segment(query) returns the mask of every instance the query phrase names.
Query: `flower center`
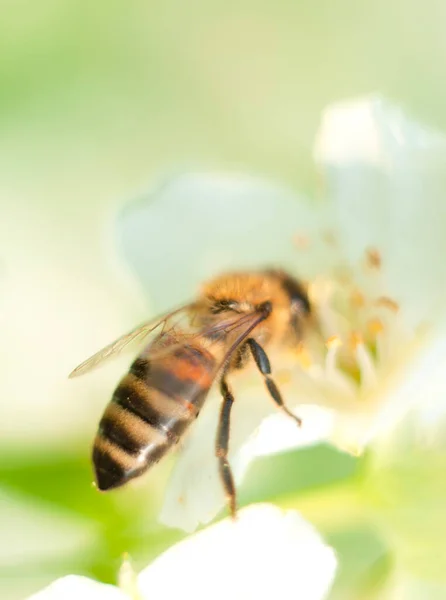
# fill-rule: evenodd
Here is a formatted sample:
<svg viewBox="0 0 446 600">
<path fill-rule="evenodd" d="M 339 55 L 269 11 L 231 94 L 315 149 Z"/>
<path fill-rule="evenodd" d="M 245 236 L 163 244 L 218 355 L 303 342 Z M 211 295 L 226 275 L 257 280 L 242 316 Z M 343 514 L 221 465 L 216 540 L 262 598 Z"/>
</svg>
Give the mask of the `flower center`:
<svg viewBox="0 0 446 600">
<path fill-rule="evenodd" d="M 405 341 L 409 341 L 408 332 L 404 332 L 399 313 L 398 303 L 384 292 L 380 273 L 381 257 L 377 250 L 370 249 L 363 264 L 360 269 L 343 269 L 329 277 L 318 278 L 309 285 L 309 295 L 316 314 L 316 321 L 313 330 L 309 332 L 299 351 L 301 364 L 310 376 L 318 380 L 323 380 L 343 393 L 357 396 L 358 392 L 369 391 L 375 387 L 385 372 L 392 368 L 392 363 L 397 357 L 397 351 Z"/>
</svg>

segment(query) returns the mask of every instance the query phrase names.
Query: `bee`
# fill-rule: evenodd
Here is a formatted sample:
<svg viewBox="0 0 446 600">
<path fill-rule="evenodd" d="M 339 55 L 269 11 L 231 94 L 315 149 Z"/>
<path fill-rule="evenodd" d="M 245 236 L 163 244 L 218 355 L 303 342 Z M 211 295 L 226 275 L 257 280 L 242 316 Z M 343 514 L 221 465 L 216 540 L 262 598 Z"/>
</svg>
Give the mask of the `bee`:
<svg viewBox="0 0 446 600">
<path fill-rule="evenodd" d="M 92 457 L 97 487 L 103 491 L 119 487 L 141 475 L 162 458 L 181 438 L 199 413 L 213 384 L 217 382 L 222 398 L 215 448 L 219 471 L 231 515 L 236 516 L 236 490 L 228 458 L 231 410 L 235 400 L 229 382 L 230 374 L 253 361 L 263 378 L 268 392 L 277 407 L 301 425 L 301 420 L 288 409 L 272 376 L 270 363 L 266 349 L 278 345 L 299 343 L 303 335 L 303 330 L 312 313 L 309 298 L 302 284 L 284 271 L 267 270 L 260 272 L 239 272 L 220 275 L 204 284 L 196 300 L 157 319 L 143 324 L 106 347 L 78 366 L 69 377 L 74 377 L 85 373 L 124 349 L 130 342 L 153 335 L 117 387 L 103 415 L 94 441 Z"/>
</svg>

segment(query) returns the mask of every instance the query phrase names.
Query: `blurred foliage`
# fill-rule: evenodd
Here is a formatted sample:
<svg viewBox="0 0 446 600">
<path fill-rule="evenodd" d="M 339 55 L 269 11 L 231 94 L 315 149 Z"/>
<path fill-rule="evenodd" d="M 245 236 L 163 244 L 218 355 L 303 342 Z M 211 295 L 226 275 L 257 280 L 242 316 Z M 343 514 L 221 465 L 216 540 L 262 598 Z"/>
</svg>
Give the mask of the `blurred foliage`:
<svg viewBox="0 0 446 600">
<path fill-rule="evenodd" d="M 51 555 L 22 555 L 0 565 L 0 597 L 18 600 L 58 576 L 75 571 L 113 582 L 123 552 L 130 552 L 138 569 L 182 536 L 155 522 L 169 464 L 150 477 L 145 487 L 101 496 L 90 486 L 89 444 L 101 411 L 120 372 L 119 367 L 97 380 L 68 388 L 66 373 L 101 341 L 107 342 L 143 317 L 147 309 L 136 283 L 126 275 L 109 232 L 117 209 L 162 172 L 190 166 L 244 169 L 279 178 L 305 190 L 314 190 L 315 179 L 311 164 L 311 145 L 321 109 L 332 100 L 379 90 L 425 121 L 446 129 L 446 90 L 443 84 L 445 4 L 436 0 L 354 2 L 350 0 L 283 2 L 240 0 L 236 3 L 167 0 L 115 2 L 0 0 L 0 194 L 3 212 L 0 227 L 0 305 L 3 331 L 0 348 L 2 397 L 0 482 L 2 491 L 27 502 L 23 509 L 46 510 L 77 531 L 79 518 L 90 534 L 86 546 L 77 542 L 63 553 L 56 544 Z M 342 565 L 333 598 L 381 597 L 381 587 L 393 566 L 394 547 L 413 551 L 415 540 L 429 546 L 433 537 L 436 551 L 443 549 L 441 503 L 431 500 L 444 496 L 444 455 L 438 458 L 411 456 L 408 466 L 365 474 L 369 459 L 354 459 L 322 446 L 265 459 L 254 465 L 240 495 L 243 503 L 266 499 L 299 508 L 335 546 Z M 19 521 L 9 522 L 6 502 L 1 540 L 15 536 Z M 416 526 L 426 504 L 433 511 L 427 528 Z M 417 555 L 409 552 L 409 564 L 417 570 Z M 381 532 L 391 529 L 392 543 Z"/>
</svg>

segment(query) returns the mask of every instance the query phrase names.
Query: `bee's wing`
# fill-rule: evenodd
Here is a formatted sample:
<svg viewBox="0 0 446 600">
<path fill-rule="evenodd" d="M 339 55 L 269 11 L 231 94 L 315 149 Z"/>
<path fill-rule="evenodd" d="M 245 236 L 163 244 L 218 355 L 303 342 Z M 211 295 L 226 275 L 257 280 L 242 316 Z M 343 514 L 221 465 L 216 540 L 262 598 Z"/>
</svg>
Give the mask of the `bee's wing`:
<svg viewBox="0 0 446 600">
<path fill-rule="evenodd" d="M 159 336 L 163 336 L 165 332 L 174 328 L 173 322 L 173 317 L 178 316 L 178 320 L 188 311 L 193 308 L 194 304 L 188 304 L 165 315 L 156 318 L 142 324 L 105 347 L 83 362 L 70 373 L 69 378 L 73 378 L 82 375 L 95 368 L 106 360 L 118 354 L 122 351 L 131 343 L 137 340 L 141 342 L 151 333 L 162 325 L 163 327 L 162 332 Z"/>
<path fill-rule="evenodd" d="M 227 318 L 220 318 L 211 324 L 201 327 L 194 331 L 187 331 L 182 328 L 178 331 L 174 326 L 163 331 L 144 352 L 144 358 L 147 360 L 157 360 L 170 354 L 194 341 L 198 341 L 198 343 L 212 353 L 212 347 L 223 341 L 227 344 L 228 350 L 228 356 L 225 352 L 225 360 L 229 360 L 231 354 L 240 344 L 245 338 L 264 317 L 259 317 L 259 313 L 250 313 L 242 315 L 228 315 Z M 217 372 L 221 366 L 217 365 Z"/>
</svg>

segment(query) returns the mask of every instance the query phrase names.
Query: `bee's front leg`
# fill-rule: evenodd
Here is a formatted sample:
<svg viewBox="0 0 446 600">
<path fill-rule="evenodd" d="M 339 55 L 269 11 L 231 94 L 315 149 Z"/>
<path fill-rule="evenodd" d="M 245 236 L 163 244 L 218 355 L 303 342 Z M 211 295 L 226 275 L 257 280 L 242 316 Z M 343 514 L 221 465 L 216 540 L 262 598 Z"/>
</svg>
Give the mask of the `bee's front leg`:
<svg viewBox="0 0 446 600">
<path fill-rule="evenodd" d="M 295 415 L 286 407 L 276 384 L 270 376 L 271 372 L 271 366 L 267 355 L 264 349 L 252 337 L 246 341 L 249 346 L 256 364 L 259 370 L 264 377 L 265 382 L 268 392 L 277 406 L 286 414 L 295 420 L 300 427 L 302 423 L 300 418 Z"/>
</svg>

